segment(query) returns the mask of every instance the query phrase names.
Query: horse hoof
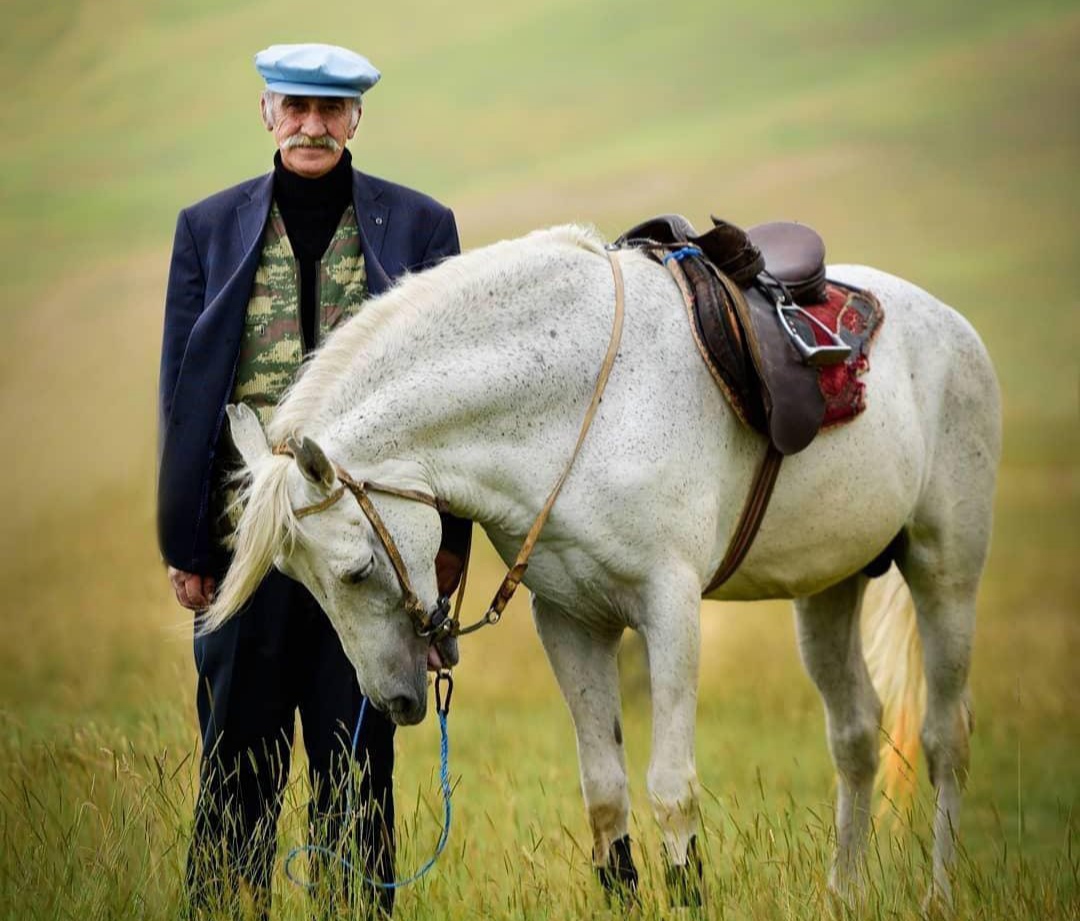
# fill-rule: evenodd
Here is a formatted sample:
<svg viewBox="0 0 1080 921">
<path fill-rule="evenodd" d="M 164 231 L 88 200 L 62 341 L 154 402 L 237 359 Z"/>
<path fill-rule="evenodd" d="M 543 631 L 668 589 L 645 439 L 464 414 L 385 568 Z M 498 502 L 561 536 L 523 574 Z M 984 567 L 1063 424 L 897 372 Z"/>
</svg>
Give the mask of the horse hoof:
<svg viewBox="0 0 1080 921">
<path fill-rule="evenodd" d="M 631 851 L 631 841 L 628 834 L 611 843 L 605 865 L 596 867 L 597 876 L 609 900 L 632 901 L 636 899 L 638 874 L 633 862 Z"/>
<path fill-rule="evenodd" d="M 946 881 L 943 883 L 935 882 L 926 894 L 922 904 L 922 917 L 928 921 L 950 921 L 957 916 L 952 893 L 951 885 Z"/>
<path fill-rule="evenodd" d="M 686 862 L 681 865 L 668 865 L 665 872 L 665 882 L 672 907 L 701 907 L 703 902 L 702 890 L 703 874 L 703 864 L 697 847 L 696 836 L 691 838 L 687 849 Z"/>
</svg>

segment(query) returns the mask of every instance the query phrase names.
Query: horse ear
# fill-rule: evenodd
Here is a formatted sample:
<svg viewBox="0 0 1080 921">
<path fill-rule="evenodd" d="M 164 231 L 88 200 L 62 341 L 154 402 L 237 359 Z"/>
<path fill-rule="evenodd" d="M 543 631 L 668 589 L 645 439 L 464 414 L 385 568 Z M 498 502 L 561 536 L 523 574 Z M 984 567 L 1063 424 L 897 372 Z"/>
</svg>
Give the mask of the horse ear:
<svg viewBox="0 0 1080 921">
<path fill-rule="evenodd" d="M 327 490 L 331 489 L 336 477 L 333 466 L 317 443 L 305 435 L 299 442 L 293 437 L 288 438 L 286 442 L 302 475 L 310 482 Z"/>
<path fill-rule="evenodd" d="M 233 441 L 247 465 L 251 466 L 254 462 L 270 454 L 270 448 L 258 417 L 250 407 L 244 404 L 229 404 L 226 409 L 230 425 L 230 430 Z"/>
</svg>

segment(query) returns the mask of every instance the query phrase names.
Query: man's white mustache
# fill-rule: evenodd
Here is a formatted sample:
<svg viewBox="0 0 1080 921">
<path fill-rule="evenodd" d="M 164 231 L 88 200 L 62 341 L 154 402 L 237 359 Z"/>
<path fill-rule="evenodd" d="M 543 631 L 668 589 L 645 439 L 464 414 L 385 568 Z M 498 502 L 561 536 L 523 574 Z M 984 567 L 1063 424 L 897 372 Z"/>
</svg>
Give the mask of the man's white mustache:
<svg viewBox="0 0 1080 921">
<path fill-rule="evenodd" d="M 286 149 L 303 148 L 323 148 L 335 152 L 340 149 L 340 145 L 331 135 L 325 135 L 314 138 L 298 133 L 288 138 L 284 141 L 282 146 Z"/>
</svg>

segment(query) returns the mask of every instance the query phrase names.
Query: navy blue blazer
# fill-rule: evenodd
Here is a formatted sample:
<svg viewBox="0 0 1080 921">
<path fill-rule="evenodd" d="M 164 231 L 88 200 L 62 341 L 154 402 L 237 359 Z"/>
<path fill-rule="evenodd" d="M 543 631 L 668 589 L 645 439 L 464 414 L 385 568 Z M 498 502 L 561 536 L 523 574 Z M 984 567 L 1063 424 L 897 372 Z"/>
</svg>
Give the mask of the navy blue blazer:
<svg viewBox="0 0 1080 921">
<path fill-rule="evenodd" d="M 165 562 L 187 572 L 220 575 L 228 562 L 212 539 L 209 506 L 213 462 L 235 376 L 246 311 L 261 250 L 260 244 L 272 202 L 273 172 L 225 190 L 179 212 L 167 288 L 159 392 L 158 536 Z M 419 270 L 461 250 L 453 212 L 419 192 L 353 170 L 353 202 L 358 220 L 370 295 L 382 293 L 402 272 Z"/>
</svg>

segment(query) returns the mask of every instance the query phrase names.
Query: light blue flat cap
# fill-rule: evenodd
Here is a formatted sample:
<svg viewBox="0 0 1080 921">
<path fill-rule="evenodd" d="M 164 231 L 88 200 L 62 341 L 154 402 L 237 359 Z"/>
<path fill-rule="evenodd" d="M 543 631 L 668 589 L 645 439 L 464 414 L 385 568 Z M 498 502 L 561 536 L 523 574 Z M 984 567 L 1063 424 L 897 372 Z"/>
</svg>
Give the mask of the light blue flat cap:
<svg viewBox="0 0 1080 921">
<path fill-rule="evenodd" d="M 255 66 L 266 82 L 267 89 L 279 93 L 302 96 L 343 97 L 360 97 L 380 79 L 381 74 L 366 58 L 342 47 L 315 43 L 274 45 L 257 53 L 255 57 Z"/>
</svg>

